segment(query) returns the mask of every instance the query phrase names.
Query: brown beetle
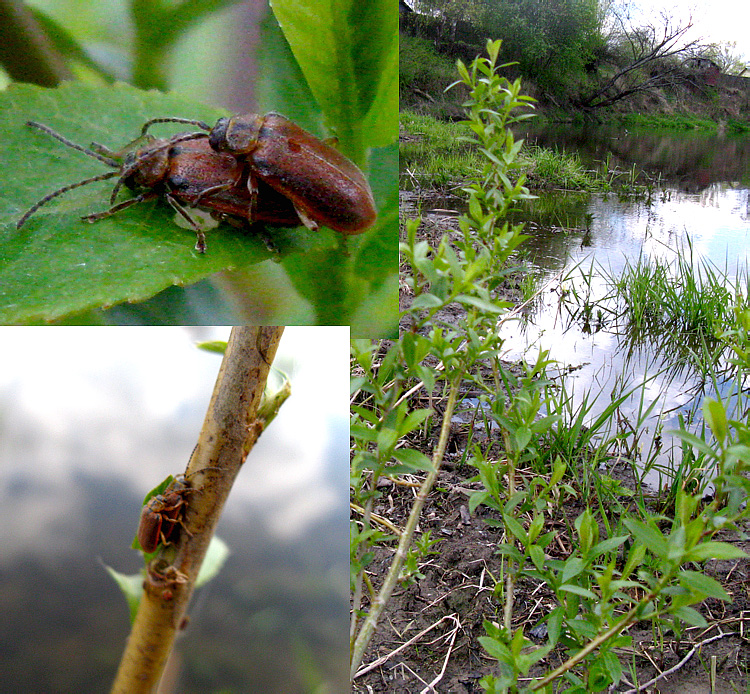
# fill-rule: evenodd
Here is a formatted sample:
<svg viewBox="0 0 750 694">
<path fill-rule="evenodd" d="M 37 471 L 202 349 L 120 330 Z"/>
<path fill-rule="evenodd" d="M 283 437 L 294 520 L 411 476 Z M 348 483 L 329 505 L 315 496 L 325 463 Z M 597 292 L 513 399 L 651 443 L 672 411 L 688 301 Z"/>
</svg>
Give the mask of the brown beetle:
<svg viewBox="0 0 750 694">
<path fill-rule="evenodd" d="M 264 115 L 248 114 L 219 119 L 213 128 L 203 122 L 177 118 L 157 118 L 144 124 L 142 134 L 155 122 L 173 122 L 191 124 L 209 131 L 208 138 L 212 148 L 218 152 L 225 152 L 247 161 L 249 169 L 247 182 L 251 192 L 256 193 L 258 178 L 292 201 L 299 217 L 308 228 L 316 229 L 319 223 L 347 235 L 363 234 L 374 222 L 377 214 L 369 184 L 358 167 L 329 144 L 317 138 L 280 114 L 271 112 Z"/>
<path fill-rule="evenodd" d="M 138 542 L 145 553 L 150 554 L 156 551 L 159 544 L 167 545 L 176 525 L 183 525 L 182 520 L 183 507 L 187 504 L 184 495 L 193 491 L 185 476 L 179 475 L 171 481 L 162 494 L 158 494 L 150 498 L 142 509 L 137 535 Z"/>
<path fill-rule="evenodd" d="M 115 153 L 95 143 L 88 149 L 68 140 L 44 125 L 29 121 L 28 125 L 41 130 L 66 145 L 97 159 L 118 170 L 92 177 L 59 189 L 45 196 L 29 209 L 15 224 L 19 229 L 32 214 L 49 201 L 66 192 L 93 182 L 118 177 L 110 199 L 111 208 L 102 212 L 86 215 L 81 219 L 92 222 L 104 218 L 140 202 L 162 196 L 194 230 L 197 236 L 196 249 L 204 253 L 206 246 L 204 232 L 185 207 L 201 207 L 209 210 L 215 218 L 242 226 L 255 223 L 265 223 L 280 226 L 299 226 L 301 222 L 290 200 L 266 185 L 254 195 L 250 193 L 243 164 L 231 155 L 217 153 L 207 143 L 203 134 L 198 138 L 193 134 L 180 134 L 168 139 L 158 139 L 145 134 Z M 115 198 L 123 184 L 137 195 L 114 205 Z"/>
</svg>

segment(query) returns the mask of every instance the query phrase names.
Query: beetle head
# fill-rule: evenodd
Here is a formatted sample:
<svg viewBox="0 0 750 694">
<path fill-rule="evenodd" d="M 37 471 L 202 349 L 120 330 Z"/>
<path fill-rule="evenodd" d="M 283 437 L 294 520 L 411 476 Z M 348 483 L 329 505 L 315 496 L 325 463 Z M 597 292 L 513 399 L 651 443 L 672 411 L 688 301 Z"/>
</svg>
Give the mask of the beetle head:
<svg viewBox="0 0 750 694">
<path fill-rule="evenodd" d="M 125 185 L 132 189 L 150 189 L 162 182 L 168 173 L 169 163 L 169 148 L 162 146 L 145 146 L 127 154 L 124 160 L 121 173 Z"/>
<path fill-rule="evenodd" d="M 215 150 L 221 152 L 228 152 L 235 155 L 243 155 L 248 154 L 257 147 L 260 130 L 265 117 L 255 114 L 249 114 L 227 118 L 220 118 L 209 134 L 209 144 Z"/>
</svg>

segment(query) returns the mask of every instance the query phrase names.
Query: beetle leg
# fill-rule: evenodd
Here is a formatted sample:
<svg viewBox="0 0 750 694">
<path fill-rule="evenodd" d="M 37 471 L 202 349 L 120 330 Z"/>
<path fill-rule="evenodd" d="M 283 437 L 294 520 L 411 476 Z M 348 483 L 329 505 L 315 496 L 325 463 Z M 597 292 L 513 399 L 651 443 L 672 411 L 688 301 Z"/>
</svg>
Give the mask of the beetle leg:
<svg viewBox="0 0 750 694">
<path fill-rule="evenodd" d="M 86 215 L 80 218 L 84 221 L 93 222 L 107 217 L 117 212 L 144 201 L 158 197 L 158 193 L 150 191 L 141 194 L 133 198 L 126 200 L 111 207 L 107 210 L 103 212 Z"/>
<path fill-rule="evenodd" d="M 162 515 L 162 523 L 167 522 L 174 524 L 179 524 L 189 537 L 193 537 L 193 533 L 188 530 L 181 518 L 177 518 L 173 519 Z M 161 544 L 166 545 L 171 545 L 173 542 L 168 541 L 164 534 L 163 530 L 160 530 Z"/>
<path fill-rule="evenodd" d="M 294 204 L 294 208 L 297 214 L 305 227 L 306 227 L 312 231 L 316 231 L 318 228 L 318 224 L 313 220 L 296 204 Z"/>
<path fill-rule="evenodd" d="M 206 249 L 206 244 L 205 233 L 201 230 L 199 226 L 195 221 L 176 199 L 171 193 L 167 193 L 165 196 L 167 200 L 174 210 L 188 222 L 194 230 L 197 237 L 195 249 L 200 253 L 205 253 Z"/>
<path fill-rule="evenodd" d="M 214 194 L 220 192 L 231 189 L 236 183 L 232 182 L 231 183 L 219 184 L 218 185 L 206 188 L 200 192 L 196 199 L 191 203 L 190 207 L 196 207 L 200 205 L 203 198 L 209 197 Z"/>
<path fill-rule="evenodd" d="M 254 218 L 254 214 L 255 210 L 258 191 L 258 186 L 255 177 L 250 173 L 248 173 L 247 187 L 250 194 L 250 199 L 249 214 L 248 218 L 251 222 Z"/>
</svg>

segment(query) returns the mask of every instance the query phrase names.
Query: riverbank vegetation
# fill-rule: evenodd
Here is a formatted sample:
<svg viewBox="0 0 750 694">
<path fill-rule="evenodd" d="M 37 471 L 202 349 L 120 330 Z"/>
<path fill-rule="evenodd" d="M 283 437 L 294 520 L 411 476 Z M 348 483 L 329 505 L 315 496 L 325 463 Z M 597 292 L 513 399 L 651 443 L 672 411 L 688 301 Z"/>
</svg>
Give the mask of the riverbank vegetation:
<svg viewBox="0 0 750 694">
<path fill-rule="evenodd" d="M 750 79 L 742 76 L 749 66 L 742 62 L 733 46 L 690 37 L 696 34 L 691 18 L 679 22 L 666 16 L 648 23 L 634 23 L 616 4 L 594 0 L 568 0 L 550 5 L 530 0 L 471 0 L 459 3 L 449 0 L 415 0 L 409 5 L 402 3 L 401 26 L 401 105 L 443 117 L 452 117 L 461 101 L 462 94 L 443 95 L 448 67 L 458 58 L 469 60 L 480 51 L 487 34 L 503 37 L 502 62 L 513 63 L 511 75 L 523 77 L 526 92 L 537 99 L 540 113 L 553 120 L 589 119 L 599 122 L 646 118 L 650 127 L 693 127 L 743 131 L 749 127 Z"/>
<path fill-rule="evenodd" d="M 466 139 L 465 126 L 459 122 L 442 121 L 428 115 L 415 113 L 407 110 L 400 114 L 401 135 L 400 139 L 401 187 L 425 191 L 455 191 L 475 176 L 475 172 L 483 165 L 483 156 L 476 143 Z M 645 196 L 652 188 L 652 182 L 642 171 L 632 168 L 624 170 L 613 164 L 611 159 L 602 160 L 597 168 L 586 168 L 577 154 L 535 146 L 523 146 L 509 174 L 514 180 L 523 175 L 526 184 L 533 193 L 548 190 L 595 193 L 615 192 L 624 196 Z"/>
<path fill-rule="evenodd" d="M 590 418 L 592 399 L 575 406 L 563 372 L 545 352 L 529 353 L 521 364 L 504 363 L 500 326 L 520 317 L 520 309 L 500 293 L 515 252 L 524 245 L 523 225 L 508 222 L 508 210 L 531 196 L 520 168 L 524 152 L 508 129 L 525 103 L 519 82 L 498 74 L 501 44 L 488 41 L 488 56 L 458 67 L 468 109 L 463 135 L 476 138 L 474 175 L 461 186 L 467 205 L 455 228 L 440 234 L 434 244 L 420 238 L 420 219 L 405 219 L 401 246 L 402 330 L 397 341 L 353 341 L 351 356 L 351 673 L 354 691 L 550 692 L 643 691 L 669 680 L 671 686 L 711 692 L 719 683 L 744 691 L 748 685 L 748 509 L 743 503 L 750 491 L 750 433 L 744 384 L 750 373 L 750 313 L 740 304 L 712 329 L 736 364 L 733 379 L 723 391 L 708 391 L 702 406 L 705 427 L 697 433 L 681 426 L 671 468 L 664 468 L 664 483 L 649 491 L 643 481 L 654 448 L 642 445 L 642 425 L 653 410 L 644 393 L 636 419 L 623 418 L 618 406 L 639 386 L 623 383 L 600 415 Z"/>
</svg>

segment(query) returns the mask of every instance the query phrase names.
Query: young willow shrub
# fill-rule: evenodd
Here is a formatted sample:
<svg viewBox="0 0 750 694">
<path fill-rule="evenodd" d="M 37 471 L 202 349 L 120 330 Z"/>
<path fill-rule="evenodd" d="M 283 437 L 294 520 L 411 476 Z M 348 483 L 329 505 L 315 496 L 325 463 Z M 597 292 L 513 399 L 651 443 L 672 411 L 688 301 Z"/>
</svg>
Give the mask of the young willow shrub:
<svg viewBox="0 0 750 694">
<path fill-rule="evenodd" d="M 498 354 L 503 342 L 498 338 L 497 321 L 511 307 L 494 296 L 504 264 L 523 238 L 520 225 L 510 226 L 503 218 L 517 200 L 530 197 L 522 178 L 511 181 L 521 143 L 516 143 L 507 125 L 527 115 L 511 115 L 516 108 L 527 105 L 531 98 L 520 95 L 520 81 L 511 82 L 498 74 L 499 41 L 487 43 L 489 58 L 477 57 L 468 68 L 458 61 L 460 80 L 469 90 L 466 125 L 486 161 L 476 181 L 464 188 L 469 197 L 469 212 L 460 218 L 460 232 L 455 239 L 443 238 L 437 248 L 417 239 L 418 219 L 406 222 L 406 240 L 399 246 L 404 269 L 402 280 L 414 298 L 402 316 L 409 329 L 393 343 L 352 342 L 352 382 L 353 402 L 351 420 L 353 455 L 351 466 L 351 500 L 355 515 L 350 524 L 352 580 L 351 675 L 354 679 L 380 616 L 403 573 L 404 563 L 419 548 L 413 537 L 421 510 L 437 477 L 446 448 L 451 419 L 462 384 L 478 377 L 471 372 L 478 362 L 490 363 L 497 375 L 501 368 Z M 378 482 L 382 477 L 408 473 L 426 473 L 405 526 L 399 530 L 372 511 L 379 496 Z M 431 409 L 413 409 L 408 398 L 421 390 L 431 397 L 438 391 L 447 397 L 439 441 L 430 458 L 404 444 L 434 414 Z M 399 541 L 387 575 L 380 587 L 373 586 L 365 572 L 377 545 Z M 439 312 L 452 304 L 462 308 L 461 317 L 451 324 L 443 320 Z M 484 390 L 496 392 L 501 386 L 498 375 Z"/>
</svg>

